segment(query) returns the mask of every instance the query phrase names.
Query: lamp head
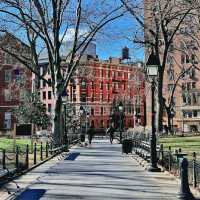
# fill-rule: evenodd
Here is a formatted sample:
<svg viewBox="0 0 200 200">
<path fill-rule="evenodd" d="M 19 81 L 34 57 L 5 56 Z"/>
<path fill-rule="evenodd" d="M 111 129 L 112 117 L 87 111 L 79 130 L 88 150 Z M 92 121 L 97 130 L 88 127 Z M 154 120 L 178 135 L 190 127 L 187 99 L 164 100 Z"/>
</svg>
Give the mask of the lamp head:
<svg viewBox="0 0 200 200">
<path fill-rule="evenodd" d="M 149 77 L 153 77 L 152 78 L 157 76 L 158 74 L 158 68 L 160 64 L 158 56 L 155 55 L 154 51 L 152 51 L 147 61 L 146 66 L 146 72 Z"/>
</svg>

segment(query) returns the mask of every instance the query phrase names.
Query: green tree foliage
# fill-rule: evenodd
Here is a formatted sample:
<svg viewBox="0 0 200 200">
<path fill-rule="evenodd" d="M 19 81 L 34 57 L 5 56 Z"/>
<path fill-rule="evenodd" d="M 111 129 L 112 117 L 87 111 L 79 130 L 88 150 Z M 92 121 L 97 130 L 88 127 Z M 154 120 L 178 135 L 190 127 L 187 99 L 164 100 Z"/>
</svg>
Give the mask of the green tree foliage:
<svg viewBox="0 0 200 200">
<path fill-rule="evenodd" d="M 39 96 L 37 93 L 33 93 L 31 94 L 27 92 L 24 91 L 22 95 L 21 95 L 19 107 L 15 108 L 13 111 L 13 113 L 17 121 L 17 123 L 21 124 L 26 123 L 32 123 L 38 126 L 39 127 L 43 127 L 41 128 L 46 129 L 50 122 L 50 116 L 46 114 L 46 108 L 40 100 Z"/>
</svg>

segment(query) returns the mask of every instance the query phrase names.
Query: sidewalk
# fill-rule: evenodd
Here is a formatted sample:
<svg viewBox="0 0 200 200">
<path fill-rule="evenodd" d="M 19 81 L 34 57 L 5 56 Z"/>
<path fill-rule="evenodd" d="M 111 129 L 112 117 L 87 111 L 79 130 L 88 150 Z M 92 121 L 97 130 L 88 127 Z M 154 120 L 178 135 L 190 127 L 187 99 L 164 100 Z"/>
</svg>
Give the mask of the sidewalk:
<svg viewBox="0 0 200 200">
<path fill-rule="evenodd" d="M 71 160 L 59 160 L 55 158 L 23 176 L 16 181 L 20 187 L 25 188 L 25 192 L 16 200 L 23 200 L 28 199 L 27 196 L 32 196 L 31 200 L 57 200 L 62 199 L 73 200 L 77 199 L 94 200 L 125 200 L 129 199 L 140 200 L 176 200 L 179 189 L 178 181 L 174 178 L 164 173 L 153 173 L 145 171 L 132 157 L 135 155 L 121 155 L 121 146 L 118 144 L 109 145 L 108 140 L 95 140 L 93 143 L 91 148 L 85 147 L 76 147 L 71 150 L 71 153 L 77 153 L 75 154 L 71 154 Z M 10 183 L 10 188 L 12 189 L 14 185 Z M 2 198 L 1 192 L 0 194 L 2 200 L 7 198 Z"/>
</svg>

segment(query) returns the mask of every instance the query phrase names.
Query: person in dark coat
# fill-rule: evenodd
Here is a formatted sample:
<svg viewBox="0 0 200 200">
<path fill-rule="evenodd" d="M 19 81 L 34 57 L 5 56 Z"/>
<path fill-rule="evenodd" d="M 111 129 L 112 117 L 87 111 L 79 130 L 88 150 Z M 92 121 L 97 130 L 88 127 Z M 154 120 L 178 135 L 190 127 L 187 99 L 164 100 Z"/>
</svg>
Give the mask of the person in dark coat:
<svg viewBox="0 0 200 200">
<path fill-rule="evenodd" d="M 88 137 L 89 145 L 91 145 L 94 134 L 94 126 L 91 125 L 88 131 L 87 130 Z"/>
<path fill-rule="evenodd" d="M 115 130 L 112 124 L 111 125 L 109 128 L 108 127 L 107 134 L 109 134 L 110 138 L 110 143 L 112 144 L 114 138 L 114 134 Z"/>
</svg>

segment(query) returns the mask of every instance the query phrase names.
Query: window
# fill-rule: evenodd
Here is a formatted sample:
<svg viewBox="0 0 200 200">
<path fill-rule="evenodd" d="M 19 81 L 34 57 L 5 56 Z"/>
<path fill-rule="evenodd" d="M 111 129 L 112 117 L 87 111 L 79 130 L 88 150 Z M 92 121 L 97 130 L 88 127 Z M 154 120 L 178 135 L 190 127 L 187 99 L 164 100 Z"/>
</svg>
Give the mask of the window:
<svg viewBox="0 0 200 200">
<path fill-rule="evenodd" d="M 185 105 L 186 101 L 187 103 L 186 99 L 186 95 L 184 94 L 182 94 L 182 101 Z"/>
<path fill-rule="evenodd" d="M 91 114 L 93 117 L 94 113 L 94 108 L 91 108 Z"/>
<path fill-rule="evenodd" d="M 4 89 L 4 100 L 7 101 L 11 101 L 12 97 L 11 96 L 11 90 L 9 89 Z"/>
<path fill-rule="evenodd" d="M 92 80 L 91 84 L 91 88 L 94 89 L 94 82 Z"/>
<path fill-rule="evenodd" d="M 46 92 L 44 90 L 43 95 L 43 100 L 47 99 L 46 98 Z"/>
<path fill-rule="evenodd" d="M 103 82 L 100 82 L 100 89 L 103 89 Z"/>
<path fill-rule="evenodd" d="M 51 99 L 51 91 L 48 91 L 48 99 Z"/>
<path fill-rule="evenodd" d="M 86 81 L 84 79 L 81 83 L 81 85 L 82 89 L 86 89 Z"/>
<path fill-rule="evenodd" d="M 195 89 L 196 87 L 196 82 L 192 82 L 192 88 Z"/>
<path fill-rule="evenodd" d="M 174 70 L 171 68 L 170 67 L 167 71 L 168 78 L 169 80 L 173 80 L 174 76 Z"/>
<path fill-rule="evenodd" d="M 172 91 L 172 90 L 174 86 L 174 84 L 168 84 L 168 91 Z"/>
<path fill-rule="evenodd" d="M 46 87 L 46 81 L 43 80 L 43 87 Z"/>
<path fill-rule="evenodd" d="M 196 93 L 194 93 L 192 94 L 193 104 L 196 104 L 197 102 L 197 98 Z"/>
<path fill-rule="evenodd" d="M 49 85 L 50 87 L 52 83 L 51 84 L 51 79 L 48 79 Z"/>
<path fill-rule="evenodd" d="M 48 104 L 48 112 L 51 112 L 51 104 Z"/>
<path fill-rule="evenodd" d="M 101 69 L 100 72 L 100 77 L 103 77 L 103 69 Z"/>
<path fill-rule="evenodd" d="M 91 101 L 94 102 L 94 95 L 92 95 Z"/>
<path fill-rule="evenodd" d="M 11 129 L 11 112 L 5 112 L 4 119 L 4 128 L 7 129 Z"/>
<path fill-rule="evenodd" d="M 109 78 L 109 70 L 106 70 L 106 77 Z"/>
<path fill-rule="evenodd" d="M 109 83 L 106 83 L 106 89 L 109 90 Z"/>
<path fill-rule="evenodd" d="M 189 73 L 190 78 L 193 79 L 195 78 L 195 68 L 192 68 Z"/>
<path fill-rule="evenodd" d="M 103 110 L 104 110 L 102 106 L 101 108 L 101 115 L 103 115 Z"/>
<path fill-rule="evenodd" d="M 188 55 L 186 55 L 186 63 L 190 63 L 190 60 Z"/>
<path fill-rule="evenodd" d="M 193 117 L 197 117 L 197 110 L 194 110 L 193 113 Z"/>
<path fill-rule="evenodd" d="M 101 99 L 103 102 L 104 98 L 104 95 L 102 93 L 101 95 Z"/>
<path fill-rule="evenodd" d="M 103 120 L 101 120 L 100 125 L 102 129 L 104 126 Z"/>
<path fill-rule="evenodd" d="M 185 64 L 185 54 L 181 54 L 181 64 Z"/>
<path fill-rule="evenodd" d="M 7 82 L 11 82 L 12 80 L 12 74 L 11 70 L 5 70 L 5 74 L 4 81 Z"/>
<path fill-rule="evenodd" d="M 76 100 L 76 94 L 73 94 L 73 102 L 77 101 Z"/>
</svg>

